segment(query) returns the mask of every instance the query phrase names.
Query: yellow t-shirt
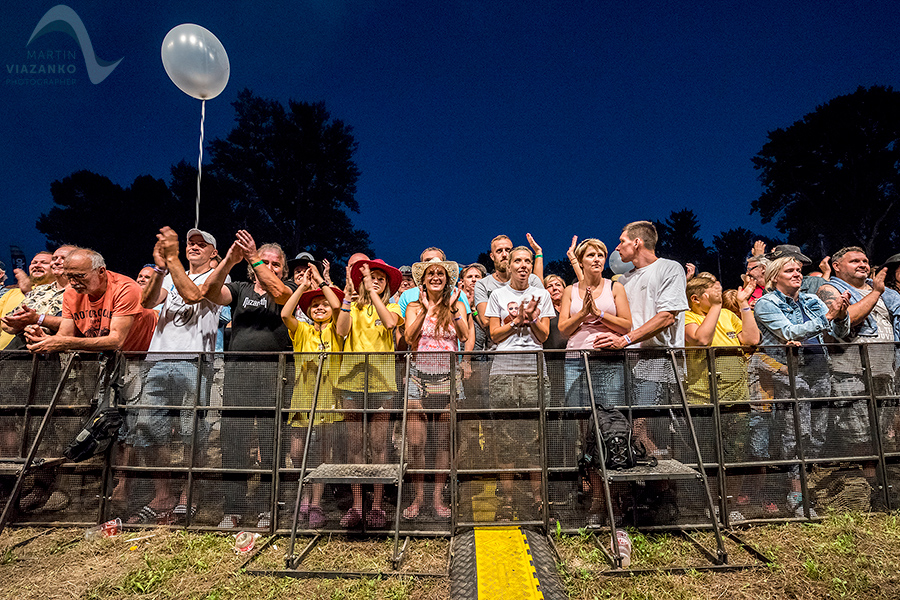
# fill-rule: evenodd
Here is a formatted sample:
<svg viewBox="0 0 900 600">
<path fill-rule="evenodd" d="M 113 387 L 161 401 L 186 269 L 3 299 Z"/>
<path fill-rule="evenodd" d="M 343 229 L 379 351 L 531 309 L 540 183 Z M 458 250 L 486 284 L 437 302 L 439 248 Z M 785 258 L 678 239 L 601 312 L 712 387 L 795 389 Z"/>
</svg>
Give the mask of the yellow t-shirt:
<svg viewBox="0 0 900 600">
<path fill-rule="evenodd" d="M 25 296 L 18 287 L 10 289 L 0 300 L 0 316 L 4 316 L 13 310 L 24 300 Z M 4 349 L 12 340 L 15 336 L 0 329 L 0 350 Z"/>
<path fill-rule="evenodd" d="M 316 389 L 316 382 L 320 353 L 327 352 L 322 367 L 322 375 L 317 404 L 315 424 L 330 423 L 343 420 L 343 414 L 335 412 L 322 413 L 321 410 L 335 410 L 340 408 L 340 401 L 333 385 L 340 369 L 343 339 L 336 334 L 334 320 L 319 332 L 311 323 L 299 322 L 296 330 L 291 336 L 294 351 L 295 371 L 295 383 L 291 403 L 291 409 L 301 409 L 307 412 L 290 413 L 289 420 L 294 427 L 307 427 L 309 420 L 308 415 Z"/>
<path fill-rule="evenodd" d="M 350 309 L 351 328 L 344 344 L 344 352 L 391 352 L 395 351 L 394 340 L 394 331 L 384 327 L 374 306 L 370 304 L 362 307 L 355 302 Z M 368 392 L 397 392 L 394 366 L 395 360 L 394 355 L 369 355 Z M 345 355 L 342 359 L 338 388 L 348 391 L 357 392 L 365 391 L 366 378 L 365 355 Z M 388 311 L 397 315 L 398 326 L 403 323 L 400 306 L 395 303 L 390 303 L 386 305 Z"/>
<path fill-rule="evenodd" d="M 723 308 L 720 313 L 714 332 L 711 346 L 717 348 L 715 370 L 718 384 L 717 389 L 719 402 L 749 401 L 747 370 L 747 362 L 742 351 L 736 348 L 729 351 L 722 348 L 741 346 L 738 337 L 742 330 L 742 323 L 740 318 L 732 312 Z M 709 373 L 707 361 L 707 353 L 705 348 L 687 349 L 688 395 L 690 403 L 710 403 L 709 384 Z M 688 310 L 685 314 L 685 324 L 701 325 L 704 319 L 704 315 Z"/>
</svg>

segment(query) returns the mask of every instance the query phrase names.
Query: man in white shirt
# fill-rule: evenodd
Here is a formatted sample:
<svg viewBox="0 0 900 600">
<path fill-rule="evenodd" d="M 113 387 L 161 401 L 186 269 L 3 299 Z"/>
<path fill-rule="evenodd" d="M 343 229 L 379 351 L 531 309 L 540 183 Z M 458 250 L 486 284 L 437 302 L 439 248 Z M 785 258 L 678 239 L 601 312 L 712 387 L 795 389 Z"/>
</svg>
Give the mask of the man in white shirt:
<svg viewBox="0 0 900 600">
<path fill-rule="evenodd" d="M 211 261 L 217 255 L 216 240 L 211 234 L 194 228 L 187 232 L 185 254 L 190 267 L 185 270 L 179 258 L 178 236 L 171 228 L 163 227 L 153 252 L 154 263 L 152 276 L 142 293 L 142 305 L 146 308 L 160 306 L 159 315 L 146 360 L 149 366 L 139 403 L 158 406 L 208 407 L 211 375 L 203 365 L 199 374 L 197 356 L 183 353 L 213 353 L 215 348 L 221 306 L 203 297 L 199 288 L 213 272 Z M 152 453 L 157 464 L 164 467 L 170 464 L 170 440 L 174 416 L 179 417 L 173 429 L 180 433 L 182 442 L 189 448 L 196 418 L 198 447 L 203 447 L 208 431 L 204 413 L 191 410 L 137 409 L 128 412 L 127 444 L 143 452 Z M 168 478 L 155 478 L 156 496 L 128 521 L 136 523 L 168 523 L 187 515 L 186 493 L 182 492 L 181 501 L 177 503 Z M 211 362 L 201 360 L 199 364 L 211 366 Z M 204 454 L 201 450 L 196 456 L 200 459 Z"/>
</svg>

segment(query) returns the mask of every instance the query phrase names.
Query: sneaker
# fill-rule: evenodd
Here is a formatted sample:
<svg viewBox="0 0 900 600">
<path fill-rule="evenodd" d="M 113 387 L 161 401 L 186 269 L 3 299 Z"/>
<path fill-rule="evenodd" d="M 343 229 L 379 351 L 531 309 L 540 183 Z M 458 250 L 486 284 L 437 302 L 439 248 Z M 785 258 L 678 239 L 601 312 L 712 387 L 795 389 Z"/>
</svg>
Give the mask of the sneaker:
<svg viewBox="0 0 900 600">
<path fill-rule="evenodd" d="M 803 501 L 802 492 L 792 492 L 788 494 L 787 499 L 789 508 L 793 511 L 794 515 L 800 518 L 806 518 L 803 508 Z M 809 518 L 817 518 L 818 515 L 814 508 L 810 507 L 809 512 Z"/>
<path fill-rule="evenodd" d="M 387 520 L 385 511 L 381 509 L 373 508 L 366 513 L 366 522 L 368 527 L 373 528 L 382 528 L 386 526 Z"/>
<path fill-rule="evenodd" d="M 219 523 L 218 528 L 223 529 L 233 529 L 238 527 L 240 522 L 240 515 L 234 514 L 225 514 L 221 522 Z"/>
<path fill-rule="evenodd" d="M 736 522 L 744 521 L 745 519 L 744 515 L 740 511 L 734 510 L 729 511 L 729 521 L 733 523 Z"/>
<path fill-rule="evenodd" d="M 311 506 L 308 513 L 309 517 L 309 521 L 308 521 L 310 529 L 318 529 L 323 527 L 326 522 L 326 518 L 322 509 L 317 506 Z"/>
<path fill-rule="evenodd" d="M 266 512 L 258 514 L 258 519 L 257 528 L 268 529 L 271 525 L 271 512 Z"/>
</svg>

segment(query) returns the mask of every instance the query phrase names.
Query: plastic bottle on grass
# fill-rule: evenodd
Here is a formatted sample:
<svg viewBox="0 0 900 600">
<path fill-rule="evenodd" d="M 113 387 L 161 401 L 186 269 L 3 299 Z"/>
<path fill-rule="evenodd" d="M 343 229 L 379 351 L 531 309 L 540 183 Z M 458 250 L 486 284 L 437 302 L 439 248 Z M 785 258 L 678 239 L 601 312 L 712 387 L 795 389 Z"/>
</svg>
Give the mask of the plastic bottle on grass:
<svg viewBox="0 0 900 600">
<path fill-rule="evenodd" d="M 616 529 L 616 535 L 619 551 L 622 558 L 622 568 L 626 568 L 630 566 L 631 560 L 632 543 L 630 537 L 624 529 Z M 615 546 L 611 549 L 615 552 Z"/>
<path fill-rule="evenodd" d="M 114 537 L 122 531 L 122 519 L 117 518 L 85 530 L 85 540 L 92 541 L 102 538 Z"/>
</svg>

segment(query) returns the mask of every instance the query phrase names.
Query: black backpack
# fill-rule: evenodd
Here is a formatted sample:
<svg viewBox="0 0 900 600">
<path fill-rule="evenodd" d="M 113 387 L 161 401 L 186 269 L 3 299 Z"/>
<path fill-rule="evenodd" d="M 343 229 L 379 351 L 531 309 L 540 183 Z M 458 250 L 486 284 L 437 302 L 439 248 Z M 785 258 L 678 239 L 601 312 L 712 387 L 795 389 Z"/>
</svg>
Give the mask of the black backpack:
<svg viewBox="0 0 900 600">
<path fill-rule="evenodd" d="M 628 469 L 640 464 L 655 466 L 657 462 L 655 457 L 648 458 L 646 449 L 642 443 L 634 441 L 632 435 L 632 424 L 622 412 L 616 409 L 608 409 L 599 406 L 597 411 L 600 433 L 600 439 L 603 445 L 606 468 L 612 470 Z M 595 427 L 592 419 L 592 425 L 587 439 L 583 441 L 584 452 L 581 461 L 587 466 L 599 467 L 600 455 L 597 448 Z"/>
<path fill-rule="evenodd" d="M 103 355 L 101 359 L 100 380 L 97 393 L 91 403 L 98 406 L 76 437 L 68 446 L 64 452 L 64 456 L 74 462 L 81 462 L 105 451 L 118 436 L 118 432 L 124 422 L 122 410 L 117 407 L 119 395 L 123 386 L 124 361 L 120 355 L 110 356 Z"/>
</svg>

